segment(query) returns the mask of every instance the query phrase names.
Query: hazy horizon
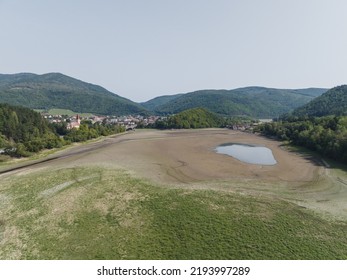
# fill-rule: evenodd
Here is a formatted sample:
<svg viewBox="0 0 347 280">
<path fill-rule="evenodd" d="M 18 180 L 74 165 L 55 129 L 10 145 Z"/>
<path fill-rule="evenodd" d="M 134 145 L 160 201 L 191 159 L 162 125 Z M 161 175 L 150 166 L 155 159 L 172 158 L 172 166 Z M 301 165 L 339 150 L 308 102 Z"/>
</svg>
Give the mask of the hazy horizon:
<svg viewBox="0 0 347 280">
<path fill-rule="evenodd" d="M 3 26 L 2 35 L 0 72 L 6 74 L 25 72 L 39 74 L 58 72 L 86 82 L 99 85 L 114 93 L 137 102 L 143 102 L 158 96 L 182 93 L 205 89 L 231 89 L 253 86 L 287 89 L 320 88 L 330 88 L 346 83 L 345 74 L 347 38 L 343 35 L 347 20 L 343 13 L 347 7 L 347 2 L 340 0 L 277 1 L 273 0 L 255 1 L 219 0 L 215 1 L 181 0 L 168 2 L 156 0 L 142 1 L 78 0 L 74 1 L 0 0 L 0 22 Z"/>
</svg>

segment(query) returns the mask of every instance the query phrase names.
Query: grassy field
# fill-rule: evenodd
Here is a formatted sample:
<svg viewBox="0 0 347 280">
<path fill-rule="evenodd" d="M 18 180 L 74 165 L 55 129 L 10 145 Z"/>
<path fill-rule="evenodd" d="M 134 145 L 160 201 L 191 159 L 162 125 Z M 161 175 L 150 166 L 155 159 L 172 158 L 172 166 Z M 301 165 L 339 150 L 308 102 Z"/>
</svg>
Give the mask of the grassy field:
<svg viewBox="0 0 347 280">
<path fill-rule="evenodd" d="M 217 190 L 189 189 L 151 183 L 134 177 L 122 170 L 97 167 L 46 169 L 4 177 L 0 180 L 0 259 L 347 259 L 347 222 L 325 219 L 312 211 L 272 196 L 259 195 L 247 195 L 235 192 Z"/>
<path fill-rule="evenodd" d="M 48 114 L 55 115 L 62 115 L 73 116 L 78 114 L 83 117 L 88 117 L 94 115 L 90 113 L 81 113 L 75 112 L 71 110 L 67 109 L 63 109 L 55 108 L 47 111 Z M 38 109 L 34 110 L 41 113 L 45 111 L 41 109 Z"/>
</svg>

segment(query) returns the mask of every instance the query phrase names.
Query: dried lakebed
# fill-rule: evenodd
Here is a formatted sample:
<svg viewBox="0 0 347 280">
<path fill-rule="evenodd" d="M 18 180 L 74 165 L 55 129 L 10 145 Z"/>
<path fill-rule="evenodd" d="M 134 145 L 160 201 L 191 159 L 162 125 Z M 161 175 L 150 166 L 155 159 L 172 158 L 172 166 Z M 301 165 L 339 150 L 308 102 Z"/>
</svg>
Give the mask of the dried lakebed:
<svg viewBox="0 0 347 280">
<path fill-rule="evenodd" d="M 65 168 L 88 167 L 101 167 L 125 170 L 137 178 L 143 178 L 155 183 L 192 189 L 210 189 L 246 193 L 252 195 L 264 195 L 277 197 L 334 217 L 346 219 L 347 215 L 346 201 L 347 197 L 346 171 L 326 167 L 321 160 L 308 155 L 291 152 L 281 147 L 281 142 L 250 134 L 224 129 L 204 129 L 200 130 L 173 130 L 169 131 L 143 130 L 105 138 L 97 142 L 76 146 L 56 153 L 31 166 L 15 168 L 11 171 L 2 170 L 2 178 L 34 172 L 36 170 L 48 170 L 49 172 Z M 265 147 L 271 150 L 276 161 L 275 165 L 262 165 L 246 163 L 232 157 L 214 152 L 215 148 L 225 143 L 240 143 Z"/>
<path fill-rule="evenodd" d="M 318 158 L 284 149 L 279 142 L 254 135 L 222 129 L 157 131 L 145 130 L 100 139 L 96 142 L 74 146 L 33 162 L 28 161 L 1 168 L 3 172 L 0 177 L 0 259 L 326 259 L 347 259 L 346 214 L 346 172 L 333 166 L 327 168 Z M 216 153 L 215 148 L 229 142 L 268 147 L 278 163 L 274 165 L 260 165 L 245 163 L 227 155 Z"/>
</svg>

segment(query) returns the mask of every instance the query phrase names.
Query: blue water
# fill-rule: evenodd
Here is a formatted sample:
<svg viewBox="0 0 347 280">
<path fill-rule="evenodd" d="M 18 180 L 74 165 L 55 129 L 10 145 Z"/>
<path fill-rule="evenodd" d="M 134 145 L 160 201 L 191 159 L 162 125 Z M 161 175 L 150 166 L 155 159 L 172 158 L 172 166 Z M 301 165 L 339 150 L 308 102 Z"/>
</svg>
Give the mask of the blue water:
<svg viewBox="0 0 347 280">
<path fill-rule="evenodd" d="M 215 149 L 217 153 L 224 154 L 231 156 L 243 162 L 252 164 L 265 165 L 275 165 L 277 162 L 274 157 L 272 153 L 271 149 L 265 147 L 259 146 L 255 146 L 243 144 L 224 144 L 219 146 Z"/>
</svg>

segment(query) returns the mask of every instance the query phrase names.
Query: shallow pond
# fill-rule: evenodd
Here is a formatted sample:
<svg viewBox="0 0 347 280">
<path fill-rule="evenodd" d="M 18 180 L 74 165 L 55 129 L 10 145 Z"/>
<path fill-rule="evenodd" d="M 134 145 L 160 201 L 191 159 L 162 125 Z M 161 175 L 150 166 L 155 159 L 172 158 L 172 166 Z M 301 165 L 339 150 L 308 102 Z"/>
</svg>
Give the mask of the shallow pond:
<svg viewBox="0 0 347 280">
<path fill-rule="evenodd" d="M 223 144 L 219 146 L 215 149 L 217 153 L 224 154 L 231 156 L 243 162 L 252 164 L 265 165 L 275 165 L 277 162 L 274 157 L 272 153 L 271 149 L 265 147 L 259 146 L 255 146 L 246 144 L 226 143 L 228 144 Z"/>
</svg>

